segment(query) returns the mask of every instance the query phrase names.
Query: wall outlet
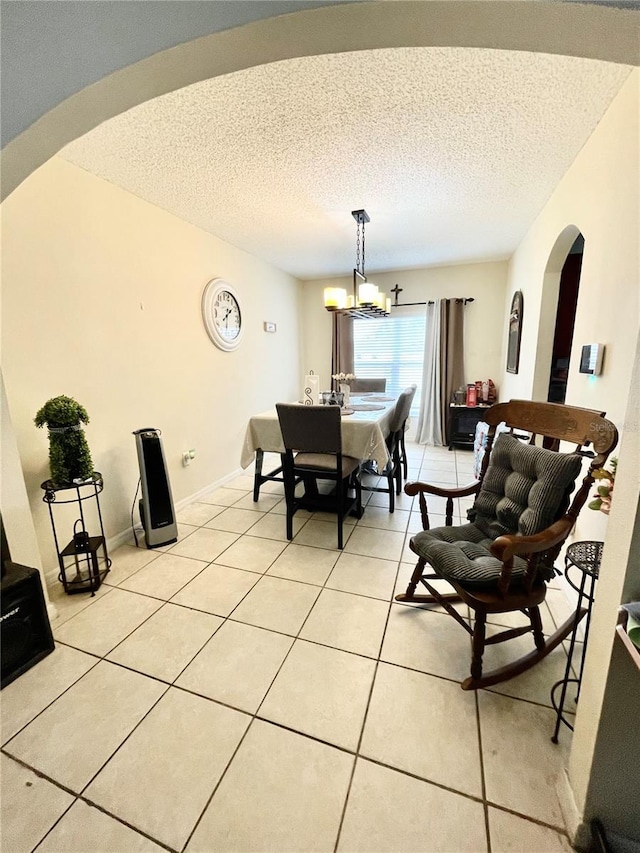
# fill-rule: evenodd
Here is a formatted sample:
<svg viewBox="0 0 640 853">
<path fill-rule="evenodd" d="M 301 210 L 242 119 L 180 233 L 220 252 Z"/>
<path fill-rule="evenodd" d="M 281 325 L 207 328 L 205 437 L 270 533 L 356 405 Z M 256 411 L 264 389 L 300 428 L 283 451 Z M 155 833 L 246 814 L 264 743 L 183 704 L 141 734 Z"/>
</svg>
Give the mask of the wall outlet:
<svg viewBox="0 0 640 853">
<path fill-rule="evenodd" d="M 189 465 L 191 461 L 191 458 L 190 451 L 184 451 L 182 454 L 182 463 L 185 467 Z"/>
<path fill-rule="evenodd" d="M 265 332 L 275 333 L 276 331 L 276 323 L 274 322 L 268 321 L 264 321 L 263 326 Z"/>
</svg>

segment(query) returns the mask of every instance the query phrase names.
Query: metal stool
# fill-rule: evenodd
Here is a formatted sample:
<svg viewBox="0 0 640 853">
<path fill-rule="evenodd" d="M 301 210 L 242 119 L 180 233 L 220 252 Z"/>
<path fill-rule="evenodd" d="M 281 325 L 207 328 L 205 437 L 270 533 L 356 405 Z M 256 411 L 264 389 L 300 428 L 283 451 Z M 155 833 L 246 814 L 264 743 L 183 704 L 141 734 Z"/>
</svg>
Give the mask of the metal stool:
<svg viewBox="0 0 640 853">
<path fill-rule="evenodd" d="M 563 679 L 555 683 L 550 691 L 552 704 L 557 713 L 555 729 L 551 741 L 557 743 L 561 721 L 573 732 L 573 726 L 563 715 L 567 690 L 570 683 L 577 683 L 577 691 L 574 702 L 578 701 L 588 638 L 592 606 L 594 598 L 595 583 L 598 578 L 604 542 L 594 541 L 584 541 L 571 544 L 566 550 L 565 561 L 565 576 L 568 583 L 578 594 L 578 598 L 572 631 L 567 663 Z M 578 625 L 582 617 L 584 604 L 586 607 L 585 634 L 578 678 L 570 678 L 571 664 L 575 645 Z M 581 576 L 579 587 L 571 580 L 570 573 L 571 568 L 579 569 Z M 559 687 L 562 687 L 559 704 L 556 702 L 555 695 Z M 588 593 L 585 588 L 589 578 L 590 582 Z"/>
</svg>

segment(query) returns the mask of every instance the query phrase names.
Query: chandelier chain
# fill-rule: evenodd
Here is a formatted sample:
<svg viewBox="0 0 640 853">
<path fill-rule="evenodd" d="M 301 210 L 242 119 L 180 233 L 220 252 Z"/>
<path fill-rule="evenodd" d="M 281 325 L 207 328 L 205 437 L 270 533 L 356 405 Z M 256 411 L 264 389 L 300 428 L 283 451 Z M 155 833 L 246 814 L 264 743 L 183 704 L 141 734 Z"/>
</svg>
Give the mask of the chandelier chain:
<svg viewBox="0 0 640 853">
<path fill-rule="evenodd" d="M 365 223 L 363 218 L 362 227 L 362 265 L 361 272 L 364 277 L 365 275 Z"/>
</svg>

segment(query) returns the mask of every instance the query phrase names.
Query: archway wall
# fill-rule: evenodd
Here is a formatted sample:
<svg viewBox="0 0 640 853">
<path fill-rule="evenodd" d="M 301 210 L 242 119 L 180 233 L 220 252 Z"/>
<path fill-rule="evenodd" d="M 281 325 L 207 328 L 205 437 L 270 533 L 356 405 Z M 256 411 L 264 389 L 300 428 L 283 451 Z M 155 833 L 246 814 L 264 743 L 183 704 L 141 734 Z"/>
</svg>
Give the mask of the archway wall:
<svg viewBox="0 0 640 853">
<path fill-rule="evenodd" d="M 60 103 L 42 104 L 42 116 L 5 146 L 2 152 L 2 198 L 6 197 L 24 178 L 68 143 L 104 121 L 140 103 L 195 82 L 261 64 L 302 56 L 401 46 L 461 46 L 541 52 L 586 57 L 628 64 L 638 64 L 637 19 L 633 12 L 579 4 L 528 3 L 509 0 L 451 0 L 420 2 L 397 0 L 390 2 L 339 4 L 271 18 L 209 34 L 160 51 L 120 69 L 87 86 L 82 70 L 91 59 L 91 40 L 85 46 L 85 61 L 77 63 L 78 90 Z M 26 73 L 18 100 L 37 97 Z M 175 6 L 177 16 L 183 3 L 167 2 L 163 7 Z M 105 46 L 96 42 L 94 55 L 100 56 Z M 39 4 L 38 15 L 47 15 L 47 4 Z M 78 34 L 70 29 L 68 39 L 78 40 Z M 100 30 L 89 32 L 93 39 L 101 36 Z M 120 4 L 114 4 L 114 15 L 120 15 Z M 76 85 L 71 79 L 65 85 L 72 90 Z M 64 43 L 58 43 L 59 53 L 64 53 Z"/>
<path fill-rule="evenodd" d="M 585 243 L 566 403 L 604 410 L 620 431 L 619 466 L 625 473 L 616 482 L 616 504 L 610 517 L 584 510 L 572 535 L 575 540 L 602 540 L 606 542 L 591 630 L 585 674 L 568 772 L 579 815 L 584 813 L 590 775 L 595 772 L 593 745 L 598 730 L 614 636 L 618 605 L 631 583 L 638 592 L 637 561 L 630 560 L 630 536 L 636 525 L 638 457 L 637 388 L 633 388 L 633 369 L 640 331 L 640 271 L 638 247 L 640 220 L 637 188 L 640 182 L 638 148 L 639 133 L 640 73 L 635 69 L 510 260 L 505 309 L 506 318 L 514 291 L 523 291 L 524 313 L 520 368 L 518 375 L 503 374 L 499 399 L 533 398 L 544 368 L 548 369 L 549 320 L 545 309 L 565 255 L 578 229 L 584 235 Z M 604 343 L 605 351 L 602 375 L 593 378 L 578 372 L 580 349 L 586 343 Z M 503 341 L 503 365 L 506 357 L 506 320 Z"/>
</svg>

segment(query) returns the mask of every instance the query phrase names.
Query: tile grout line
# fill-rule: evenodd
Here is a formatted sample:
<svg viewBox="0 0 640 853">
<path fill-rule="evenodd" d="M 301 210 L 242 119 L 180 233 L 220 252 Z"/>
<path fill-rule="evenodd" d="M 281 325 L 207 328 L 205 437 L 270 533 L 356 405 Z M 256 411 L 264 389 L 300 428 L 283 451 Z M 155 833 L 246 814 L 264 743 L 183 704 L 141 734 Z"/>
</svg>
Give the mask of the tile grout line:
<svg viewBox="0 0 640 853">
<path fill-rule="evenodd" d="M 390 601 L 388 606 L 384 629 L 383 629 L 370 687 L 358 739 L 353 763 L 338 827 L 333 853 L 337 853 L 348 805 L 356 769 L 360 755 L 360 751 L 365 730 L 371 702 L 376 682 L 379 665 L 394 598 L 394 593 L 397 585 L 400 569 L 402 552 L 397 562 L 397 566 Z M 408 534 L 406 532 L 403 542 L 403 549 Z"/>
<path fill-rule="evenodd" d="M 481 784 L 482 799 L 485 827 L 487 849 L 487 853 L 492 853 L 491 839 L 487 798 L 486 778 L 483 753 L 481 723 L 480 718 L 480 702 L 478 692 L 476 689 L 474 698 L 478 743 Z"/>
</svg>

